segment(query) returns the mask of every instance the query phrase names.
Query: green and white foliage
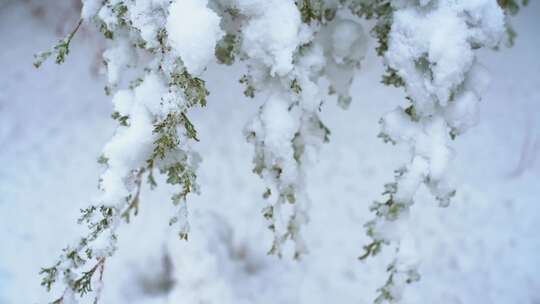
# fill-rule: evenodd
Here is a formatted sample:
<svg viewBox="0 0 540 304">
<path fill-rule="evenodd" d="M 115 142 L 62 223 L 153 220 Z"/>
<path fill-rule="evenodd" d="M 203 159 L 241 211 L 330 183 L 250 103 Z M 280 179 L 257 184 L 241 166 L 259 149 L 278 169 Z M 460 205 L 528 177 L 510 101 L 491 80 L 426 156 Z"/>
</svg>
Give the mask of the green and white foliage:
<svg viewBox="0 0 540 304">
<path fill-rule="evenodd" d="M 262 210 L 274 235 L 274 240 L 270 253 L 281 256 L 286 241 L 290 239 L 294 243 L 293 256 L 298 258 L 306 252 L 300 229 L 308 222 L 309 197 L 305 190 L 305 168 L 315 161 L 321 145 L 329 140 L 330 132 L 318 116 L 329 94 L 336 94 L 339 103 L 346 107 L 350 101 L 349 89 L 354 73 L 365 53 L 367 38 L 360 24 L 344 17 L 344 10 L 340 8 L 337 2 L 309 1 L 238 1 L 237 11 L 246 20 L 239 37 L 243 42 L 240 50 L 248 66 L 247 91 L 261 95 L 264 102 L 258 113 L 245 128 L 246 138 L 255 145 L 254 170 L 266 183 L 267 189 L 263 196 L 270 203 Z"/>
<path fill-rule="evenodd" d="M 504 10 L 506 17 L 506 35 L 504 43 L 507 47 L 511 47 L 514 45 L 517 34 L 513 27 L 510 19 L 518 14 L 521 9 L 529 4 L 529 0 L 523 0 L 519 1 L 513 0 L 497 0 L 500 7 Z"/>
<path fill-rule="evenodd" d="M 389 278 L 385 286 L 380 289 L 376 303 L 394 303 L 400 300 L 403 286 L 418 280 L 417 263 L 410 252 L 414 245 L 409 244 L 405 251 L 402 243 L 411 242 L 407 234 L 407 217 L 414 202 L 415 195 L 420 186 L 425 185 L 442 208 L 446 207 L 456 192 L 449 183 L 446 174 L 454 153 L 451 147 L 451 141 L 477 123 L 478 110 L 482 95 L 489 81 L 486 70 L 475 59 L 476 49 L 496 47 L 504 36 L 505 25 L 503 12 L 495 1 L 461 1 L 430 0 L 424 1 L 392 1 L 391 26 L 387 36 L 386 50 L 381 54 L 391 74 L 384 79 L 391 84 L 404 87 L 410 105 L 405 108 L 399 107 L 382 117 L 380 136 L 384 141 L 409 146 L 409 161 L 395 171 L 395 180 L 385 185 L 385 202 L 374 202 L 371 208 L 376 217 L 366 224 L 368 234 L 372 239 L 361 259 L 377 254 L 385 243 L 396 247 L 396 258 L 388 268 Z"/>
<path fill-rule="evenodd" d="M 245 136 L 254 148 L 254 172 L 262 178 L 266 186 L 263 196 L 267 203 L 262 212 L 273 235 L 273 243 L 269 252 L 281 257 L 285 253 L 297 259 L 307 252 L 301 229 L 308 223 L 310 199 L 306 189 L 306 168 L 314 164 L 322 145 L 330 140 L 330 131 L 319 117 L 325 102 L 333 98 L 345 109 L 351 101 L 350 86 L 367 51 L 368 38 L 363 25 L 371 23 L 377 55 L 382 56 L 387 72 L 381 79 L 384 84 L 405 89 L 409 106 L 395 109 L 382 117 L 380 137 L 387 142 L 406 145 L 409 149 L 409 161 L 395 171 L 395 179 L 384 186 L 386 200 L 372 204 L 374 219 L 365 225 L 373 243 L 366 245 L 362 260 L 379 253 L 384 245 L 392 245 L 396 253 L 388 269 L 389 279 L 379 290 L 375 303 L 397 303 L 401 298 L 404 286 L 419 279 L 413 241 L 408 233 L 407 218 L 419 187 L 425 185 L 443 208 L 448 205 L 455 191 L 448 182 L 447 171 L 452 156 L 451 141 L 475 124 L 480 100 L 488 82 L 486 70 L 474 59 L 477 48 L 496 48 L 505 36 L 510 43 L 514 37 L 504 14 L 515 14 L 519 5 L 513 1 L 478 0 L 96 0 L 83 0 L 82 20 L 73 31 L 51 50 L 36 56 L 36 68 L 52 55 L 61 64 L 69 52 L 69 45 L 81 24 L 93 24 L 110 42 L 103 56 L 108 82 L 105 91 L 112 96 L 114 111 L 111 116 L 118 121 L 117 131 L 105 147 L 99 161 L 106 168 L 99 181 L 100 194 L 91 206 L 83 210 L 79 223 L 88 225 L 88 234 L 66 248 L 53 266 L 42 269 L 43 285 L 49 290 L 58 282 L 62 291 L 53 303 L 76 303 L 79 297 L 89 297 L 98 302 L 106 260 L 116 251 L 118 227 L 137 214 L 143 181 L 156 188 L 156 174 L 164 175 L 166 182 L 179 190 L 170 198 L 179 211 L 169 221 L 177 228 L 180 238 L 187 240 L 189 231 L 187 198 L 190 193 L 198 193 L 197 170 L 200 158 L 193 146 L 198 140 L 196 128 L 189 119 L 191 108 L 205 106 L 209 92 L 202 77 L 209 64 L 215 60 L 227 66 L 239 61 L 248 69 L 240 79 L 247 97 L 258 97 L 262 102 L 258 112 L 245 126 Z"/>
<path fill-rule="evenodd" d="M 171 216 L 170 224 L 178 227 L 180 239 L 187 239 L 189 230 L 187 200 L 188 194 L 199 192 L 195 173 L 201 157 L 191 148 L 192 143 L 198 140 L 195 128 L 189 119 L 189 110 L 194 107 L 205 107 L 208 93 L 204 81 L 199 77 L 213 56 L 215 43 L 224 35 L 219 26 L 219 17 L 202 2 L 192 1 L 173 3 L 169 1 L 85 1 L 82 16 L 83 22 L 95 24 L 111 43 L 103 55 L 108 77 L 107 93 L 113 95 L 114 112 L 112 117 L 120 122 L 115 134 L 105 146 L 100 162 L 106 168 L 99 181 L 100 195 L 92 206 L 82 211 L 80 223 L 88 225 L 89 233 L 73 245 L 66 248 L 55 265 L 43 269 L 43 285 L 49 289 L 59 280 L 66 287 L 56 302 L 65 303 L 76 294 L 83 296 L 99 289 L 92 284 L 99 284 L 101 273 L 107 258 L 115 253 L 117 239 L 117 227 L 138 213 L 139 197 L 142 183 L 147 182 L 153 187 L 157 186 L 154 176 L 157 172 L 165 175 L 167 183 L 176 186 L 178 190 L 170 199 L 178 208 L 178 213 Z M 62 62 L 75 31 L 62 41 L 65 47 L 58 47 L 57 62 Z M 98 300 L 99 291 L 92 294 Z"/>
</svg>

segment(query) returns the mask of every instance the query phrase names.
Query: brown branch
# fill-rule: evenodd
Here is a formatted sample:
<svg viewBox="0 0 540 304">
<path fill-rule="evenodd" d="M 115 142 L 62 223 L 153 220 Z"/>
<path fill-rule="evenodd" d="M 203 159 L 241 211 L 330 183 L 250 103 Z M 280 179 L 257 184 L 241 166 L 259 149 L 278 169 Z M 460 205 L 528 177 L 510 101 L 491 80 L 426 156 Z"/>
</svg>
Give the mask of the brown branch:
<svg viewBox="0 0 540 304">
<path fill-rule="evenodd" d="M 78 31 L 82 24 L 83 20 L 84 19 L 80 19 L 77 24 L 75 28 L 70 33 L 67 37 L 67 44 L 69 44 L 70 43 L 72 39 Z"/>
<path fill-rule="evenodd" d="M 124 212 L 123 210 L 121 217 L 125 218 L 125 219 L 129 224 L 131 210 L 134 210 L 135 217 L 138 213 L 139 203 L 139 199 L 141 188 L 142 180 L 142 176 L 146 169 L 142 168 L 141 168 L 137 174 L 135 180 L 136 190 L 135 194 L 133 198 L 128 206 Z"/>
</svg>

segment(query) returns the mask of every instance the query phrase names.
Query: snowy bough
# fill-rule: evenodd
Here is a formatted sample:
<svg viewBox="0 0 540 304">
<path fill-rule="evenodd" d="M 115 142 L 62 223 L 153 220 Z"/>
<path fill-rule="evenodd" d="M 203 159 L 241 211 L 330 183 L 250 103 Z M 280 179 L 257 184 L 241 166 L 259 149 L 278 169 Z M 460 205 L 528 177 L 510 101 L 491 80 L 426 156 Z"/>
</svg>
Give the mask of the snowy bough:
<svg viewBox="0 0 540 304">
<path fill-rule="evenodd" d="M 367 50 L 368 39 L 364 26 L 371 26 L 370 33 L 376 40 L 376 49 L 386 67 L 383 83 L 405 89 L 409 107 L 395 109 L 382 117 L 380 137 L 386 142 L 408 146 L 409 161 L 395 170 L 395 179 L 384 186 L 384 200 L 371 206 L 375 218 L 364 225 L 371 240 L 360 257 L 361 261 L 378 254 L 386 244 L 396 252 L 388 269 L 388 280 L 379 290 L 375 303 L 398 303 L 404 286 L 419 279 L 412 240 L 407 231 L 407 219 L 417 191 L 424 184 L 441 207 L 447 206 L 456 191 L 447 181 L 446 173 L 453 154 L 451 141 L 475 124 L 480 100 L 489 78 L 485 69 L 475 59 L 476 49 L 498 47 L 501 42 L 511 43 L 515 35 L 505 15 L 516 13 L 520 5 L 514 1 L 472 0 L 134 0 L 83 0 L 82 18 L 70 34 L 49 51 L 36 55 L 36 68 L 52 55 L 57 63 L 63 63 L 69 53 L 70 43 L 82 24 L 94 24 L 110 42 L 103 56 L 108 78 L 106 93 L 111 95 L 114 107 L 112 117 L 118 121 L 116 132 L 104 148 L 99 161 L 106 168 L 98 181 L 101 194 L 81 215 L 78 223 L 88 225 L 88 233 L 64 249 L 56 264 L 42 269 L 42 285 L 49 290 L 57 283 L 61 292 L 52 303 L 75 303 L 84 298 L 98 302 L 107 259 L 115 253 L 118 238 L 117 229 L 137 214 L 142 183 L 147 181 L 152 188 L 157 186 L 156 174 L 164 174 L 164 180 L 178 189 L 171 199 L 178 211 L 168 221 L 178 229 L 179 238 L 187 240 L 189 235 L 188 208 L 189 194 L 198 193 L 197 168 L 201 158 L 195 148 L 198 140 L 196 128 L 189 119 L 191 109 L 205 106 L 208 94 L 203 77 L 208 65 L 216 58 L 221 64 L 230 65 L 239 60 L 248 69 L 241 79 L 247 97 L 259 96 L 264 102 L 255 116 L 247 124 L 243 133 L 254 148 L 253 170 L 265 182 L 266 190 L 263 195 L 268 204 L 261 212 L 274 238 L 268 253 L 280 256 L 286 253 L 297 259 L 308 252 L 302 237 L 302 230 L 309 220 L 309 195 L 306 191 L 306 168 L 316 162 L 318 151 L 330 139 L 330 131 L 318 117 L 326 101 L 335 100 L 345 109 L 351 101 L 350 87 Z"/>
</svg>

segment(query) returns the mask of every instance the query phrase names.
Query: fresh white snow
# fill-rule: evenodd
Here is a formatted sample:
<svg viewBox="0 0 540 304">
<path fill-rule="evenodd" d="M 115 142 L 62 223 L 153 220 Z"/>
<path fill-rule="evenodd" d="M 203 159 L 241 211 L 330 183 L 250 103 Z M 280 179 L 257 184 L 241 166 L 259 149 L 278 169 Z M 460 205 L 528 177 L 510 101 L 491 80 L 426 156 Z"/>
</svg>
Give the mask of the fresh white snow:
<svg viewBox="0 0 540 304">
<path fill-rule="evenodd" d="M 175 24 L 198 19 L 175 19 L 166 25 L 178 29 L 175 48 L 190 71 L 198 73 L 210 64 L 213 72 L 205 74 L 211 93 L 207 107 L 191 114 L 201 140 L 193 147 L 204 156 L 199 172 L 201 196 L 189 196 L 191 232 L 189 242 L 181 241 L 167 223 L 174 210 L 168 199 L 174 190 L 165 186 L 153 191 L 144 187 L 139 216 L 121 228 L 117 254 L 106 264 L 102 303 L 370 303 L 387 276 L 384 270 L 390 256 L 386 253 L 364 264 L 357 259 L 368 240 L 362 226 L 371 216 L 367 207 L 381 196 L 383 183 L 392 179 L 394 169 L 409 159 L 408 147 L 393 147 L 377 138 L 380 117 L 405 103 L 401 92 L 378 83 L 383 70 L 371 43 L 361 70 L 351 88 L 353 100 L 347 111 L 328 101 L 321 116 L 332 132 L 329 143 L 320 148 L 319 162 L 306 168 L 306 191 L 311 198 L 310 222 L 301 229 L 309 251 L 300 262 L 265 255 L 273 240 L 261 215 L 263 182 L 252 173 L 253 147 L 246 142 L 242 132 L 246 121 L 255 116 L 265 94 L 255 100 L 246 99 L 237 80 L 245 71 L 240 65 L 232 68 L 213 66 L 213 45 L 221 36 L 218 17 L 206 8 L 206 1 L 190 0 L 187 5 L 194 5 L 204 19 L 214 20 L 214 26 L 200 30 L 209 34 L 193 37 Z M 436 120 L 420 130 L 416 127 L 395 130 L 404 141 L 417 137 L 417 153 L 432 161 L 428 164 L 420 160 L 414 169 L 438 177 L 450 157 L 454 158 L 445 175 L 458 191 L 448 208 L 440 208 L 425 188 L 419 190 L 406 227 L 410 239 L 405 239 L 399 256 L 409 264 L 418 263 L 422 279 L 405 289 L 404 303 L 540 303 L 540 238 L 536 232 L 540 219 L 540 166 L 536 157 L 540 152 L 540 65 L 533 50 L 540 48 L 540 39 L 537 34 L 539 5 L 534 1 L 516 17 L 517 41 L 515 48 L 481 52 L 477 61 L 466 60 L 468 53 L 447 54 L 435 38 L 426 49 L 438 59 L 465 56 L 462 64 L 471 65 L 472 86 L 444 113 L 449 121 L 474 107 L 479 116 L 454 121 L 456 128 L 468 128 L 473 121 L 477 126 L 454 141 L 455 154 L 449 150 L 430 150 L 435 136 L 417 136 L 438 130 Z M 158 112 L 159 83 L 148 74 L 134 95 L 121 91 L 113 97 L 113 107 L 102 91 L 107 78 L 95 72 L 100 41 L 89 31 L 78 35 L 65 65 L 46 64 L 41 70 L 32 69 L 32 54 L 49 46 L 56 39 L 55 28 L 60 26 L 55 9 L 45 10 L 45 17 L 36 18 L 30 14 L 39 2 L 14 2 L 0 8 L 0 37 L 5 43 L 0 52 L 0 147 L 0 240 L 0 304 L 46 302 L 50 297 L 39 284 L 39 268 L 51 264 L 63 246 L 78 236 L 81 229 L 75 224 L 80 210 L 99 194 L 95 183 L 103 170 L 96 162 L 104 144 L 112 137 L 115 123 L 110 117 L 111 110 L 137 115 L 139 132 L 118 131 L 105 150 L 112 166 L 127 166 L 124 161 L 142 162 L 141 150 L 131 151 L 129 145 L 145 142 L 149 149 L 152 138 L 148 112 Z M 260 115 L 270 145 L 276 137 L 290 138 L 296 126 L 280 113 L 282 122 L 271 121 L 276 112 L 283 112 L 285 96 L 270 96 Z M 253 52 L 274 66 L 277 74 L 291 71 L 291 41 L 279 49 L 270 49 L 263 39 L 252 43 Z M 261 12 L 254 12 L 253 30 L 266 31 L 267 39 L 277 38 L 279 28 L 264 27 L 265 22 L 277 22 L 293 35 L 302 35 L 298 15 L 282 24 Z M 353 40 L 333 50 L 336 64 L 347 59 L 348 51 L 356 48 Z M 168 293 L 150 283 L 169 275 L 176 282 Z M 302 65 L 305 70 L 319 68 L 322 49 Z M 459 39 L 485 39 L 491 35 L 486 29 Z M 204 44 L 201 52 L 191 53 L 184 40 Z M 486 90 L 484 69 L 489 69 L 493 81 Z M 441 72 L 445 82 L 465 76 Z M 427 31 L 438 31 L 434 23 L 419 26 Z M 249 13 L 251 1 L 237 1 Z M 276 141 L 274 150 L 291 154 Z M 447 88 L 443 86 L 435 91 L 442 96 Z M 470 7 L 486 1 L 470 1 Z M 479 91 L 484 91 L 482 101 L 478 101 Z M 183 13 L 172 8 L 171 15 Z M 164 269 L 171 262 L 170 274 Z"/>
</svg>

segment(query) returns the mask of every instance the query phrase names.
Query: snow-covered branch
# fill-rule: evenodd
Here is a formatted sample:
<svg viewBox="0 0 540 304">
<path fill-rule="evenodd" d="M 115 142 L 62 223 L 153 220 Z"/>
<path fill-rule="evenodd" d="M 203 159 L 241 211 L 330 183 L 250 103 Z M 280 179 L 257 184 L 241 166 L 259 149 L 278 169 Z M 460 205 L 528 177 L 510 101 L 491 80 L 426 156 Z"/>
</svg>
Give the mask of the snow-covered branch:
<svg viewBox="0 0 540 304">
<path fill-rule="evenodd" d="M 82 19 L 68 36 L 48 52 L 36 55 L 36 68 L 52 55 L 62 64 L 69 52 L 69 45 L 82 24 L 94 24 L 108 40 L 109 46 L 103 55 L 108 81 L 105 91 L 112 96 L 114 111 L 111 117 L 118 121 L 116 132 L 104 148 L 99 162 L 106 167 L 99 181 L 100 195 L 91 206 L 83 210 L 79 223 L 88 225 L 88 234 L 73 245 L 66 247 L 54 266 L 42 269 L 43 284 L 49 291 L 56 282 L 61 281 L 65 290 L 55 303 L 65 303 L 76 295 L 85 296 L 92 293 L 97 302 L 101 288 L 93 288 L 91 284 L 101 282 L 106 260 L 116 252 L 117 228 L 138 213 L 143 180 L 156 187 L 155 173 L 163 174 L 167 183 L 179 189 L 170 199 L 179 209 L 169 223 L 178 226 L 180 238 L 187 240 L 189 231 L 187 198 L 189 193 L 198 193 L 197 168 L 201 159 L 193 146 L 198 140 L 196 128 L 189 119 L 191 108 L 205 106 L 209 94 L 202 76 L 215 57 L 219 63 L 230 65 L 239 59 L 248 69 L 239 81 L 245 86 L 245 95 L 263 100 L 259 110 L 247 124 L 243 133 L 254 148 L 254 172 L 262 178 L 266 186 L 263 196 L 267 203 L 262 212 L 274 237 L 269 253 L 280 256 L 287 251 L 297 259 L 308 251 L 302 235 L 302 227 L 308 223 L 310 199 L 306 189 L 306 169 L 316 162 L 319 150 L 330 138 L 330 131 L 319 117 L 326 101 L 335 99 L 344 109 L 351 103 L 350 85 L 367 51 L 368 40 L 363 24 L 373 24 L 371 33 L 377 40 L 376 51 L 383 59 L 387 70 L 381 82 L 405 89 L 408 105 L 388 112 L 381 120 L 381 137 L 384 141 L 408 146 L 409 160 L 395 171 L 395 179 L 384 186 L 386 199 L 372 204 L 374 219 L 365 225 L 373 243 L 366 245 L 362 260 L 380 252 L 384 245 L 393 245 L 397 253 L 388 267 L 388 280 L 379 290 L 375 303 L 396 302 L 402 298 L 403 286 L 419 279 L 412 238 L 407 233 L 407 219 L 419 187 L 426 186 L 441 206 L 446 207 L 456 192 L 448 182 L 447 173 L 453 155 L 452 140 L 476 124 L 480 100 L 490 78 L 476 59 L 476 49 L 496 48 L 506 35 L 511 43 L 513 37 L 504 13 L 516 12 L 515 1 L 476 0 L 173 0 L 83 0 Z"/>
</svg>

